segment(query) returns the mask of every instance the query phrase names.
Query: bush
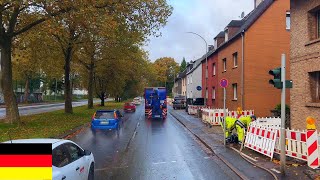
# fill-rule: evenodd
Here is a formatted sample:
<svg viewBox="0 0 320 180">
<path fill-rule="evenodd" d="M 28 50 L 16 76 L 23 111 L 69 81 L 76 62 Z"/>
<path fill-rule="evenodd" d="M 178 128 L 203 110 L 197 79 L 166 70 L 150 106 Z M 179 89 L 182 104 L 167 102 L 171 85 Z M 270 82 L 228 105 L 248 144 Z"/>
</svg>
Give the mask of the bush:
<svg viewBox="0 0 320 180">
<path fill-rule="evenodd" d="M 281 111 L 281 104 L 277 104 L 279 105 L 276 105 L 275 110 L 280 111 Z M 290 106 L 286 104 L 285 106 L 285 110 L 286 112 L 290 112 Z"/>
</svg>

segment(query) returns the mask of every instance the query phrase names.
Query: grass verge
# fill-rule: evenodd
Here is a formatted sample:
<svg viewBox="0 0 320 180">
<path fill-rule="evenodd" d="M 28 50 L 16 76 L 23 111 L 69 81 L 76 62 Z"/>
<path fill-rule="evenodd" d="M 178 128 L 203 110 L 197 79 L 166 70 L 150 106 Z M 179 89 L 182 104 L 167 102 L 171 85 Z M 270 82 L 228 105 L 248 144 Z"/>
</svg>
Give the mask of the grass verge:
<svg viewBox="0 0 320 180">
<path fill-rule="evenodd" d="M 73 108 L 73 114 L 65 114 L 64 110 L 60 110 L 51 112 L 34 115 L 24 116 L 21 117 L 22 125 L 12 124 L 7 124 L 0 121 L 0 142 L 10 140 L 9 133 L 12 139 L 40 138 L 44 138 L 53 137 L 63 134 L 69 130 L 85 124 L 91 121 L 91 117 L 96 110 L 101 109 L 119 109 L 123 107 L 123 103 L 113 102 L 107 102 L 105 107 L 94 106 L 94 109 L 87 109 L 87 106 L 77 107 Z"/>
</svg>

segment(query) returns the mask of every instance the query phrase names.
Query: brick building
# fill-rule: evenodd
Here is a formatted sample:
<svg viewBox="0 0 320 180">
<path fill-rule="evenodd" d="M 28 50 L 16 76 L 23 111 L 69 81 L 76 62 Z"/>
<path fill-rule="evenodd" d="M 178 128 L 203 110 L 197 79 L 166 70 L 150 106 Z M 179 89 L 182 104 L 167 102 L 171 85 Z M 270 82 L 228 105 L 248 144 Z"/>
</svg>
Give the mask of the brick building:
<svg viewBox="0 0 320 180">
<path fill-rule="evenodd" d="M 309 116 L 313 116 L 317 121 L 317 127 L 320 131 L 320 64 L 320 0 L 291 0 L 291 74 L 291 78 L 293 81 L 293 87 L 291 91 L 291 126 L 294 128 L 305 129 L 306 123 L 305 119 Z"/>
<path fill-rule="evenodd" d="M 212 105 L 219 108 L 223 107 L 223 92 L 218 83 L 221 78 L 227 78 L 229 81 L 229 85 L 227 88 L 227 99 L 226 104 L 227 108 L 234 110 L 239 106 L 245 109 L 254 109 L 257 116 L 271 116 L 271 111 L 275 106 L 280 103 L 280 91 L 271 86 L 268 82 L 272 77 L 268 74 L 269 70 L 281 66 L 281 54 L 284 53 L 287 55 L 287 66 L 289 66 L 290 32 L 287 26 L 287 15 L 290 9 L 290 0 L 254 0 L 255 6 L 254 10 L 240 20 L 233 20 L 225 27 L 223 32 L 218 34 L 215 38 L 215 50 L 207 54 L 210 60 L 208 64 L 208 70 L 210 75 L 210 67 L 212 73 L 214 64 L 216 68 L 216 75 L 208 77 L 208 82 L 212 82 L 208 89 L 215 88 L 215 100 L 211 101 Z M 287 90 L 287 99 L 289 104 L 289 90 Z M 205 89 L 202 93 L 203 97 L 205 96 Z M 205 64 L 201 67 L 205 70 Z M 207 95 L 210 97 L 210 90 Z M 202 64 L 206 63 L 203 59 Z M 208 103 L 211 103 L 209 97 Z M 211 91 L 211 96 L 214 94 Z"/>
</svg>

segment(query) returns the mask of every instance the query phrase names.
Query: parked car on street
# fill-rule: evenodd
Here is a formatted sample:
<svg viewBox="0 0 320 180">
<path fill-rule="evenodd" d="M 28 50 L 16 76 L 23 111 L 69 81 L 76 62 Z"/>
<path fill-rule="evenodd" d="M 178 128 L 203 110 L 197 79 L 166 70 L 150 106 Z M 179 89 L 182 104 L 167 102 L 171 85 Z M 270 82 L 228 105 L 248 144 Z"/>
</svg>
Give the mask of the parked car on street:
<svg viewBox="0 0 320 180">
<path fill-rule="evenodd" d="M 127 112 L 135 112 L 136 111 L 136 107 L 135 104 L 132 103 L 132 102 L 128 102 L 124 104 L 124 111 Z"/>
<path fill-rule="evenodd" d="M 174 99 L 172 103 L 173 107 L 173 109 L 182 109 L 186 108 L 186 97 L 184 96 L 176 96 L 178 97 L 174 97 Z"/>
<path fill-rule="evenodd" d="M 123 116 L 120 112 L 119 110 L 98 110 L 93 114 L 91 125 L 92 129 L 119 129 L 120 127 L 120 123 L 121 119 Z"/>
<path fill-rule="evenodd" d="M 17 140 L 7 141 L 3 143 L 19 143 L 19 144 L 23 143 L 34 144 L 34 143 L 41 144 L 52 144 L 52 179 L 55 180 L 67 179 L 74 180 L 94 180 L 94 168 L 95 162 L 93 154 L 90 151 L 82 149 L 79 145 L 70 140 L 58 139 L 19 139 Z"/>
</svg>

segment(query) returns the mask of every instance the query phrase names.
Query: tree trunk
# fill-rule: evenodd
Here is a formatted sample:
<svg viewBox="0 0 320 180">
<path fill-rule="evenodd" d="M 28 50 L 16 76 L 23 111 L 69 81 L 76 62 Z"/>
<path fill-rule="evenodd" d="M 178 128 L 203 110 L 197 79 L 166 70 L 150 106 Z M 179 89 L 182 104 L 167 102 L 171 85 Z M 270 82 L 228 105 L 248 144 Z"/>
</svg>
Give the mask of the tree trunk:
<svg viewBox="0 0 320 180">
<path fill-rule="evenodd" d="M 28 103 L 29 91 L 29 78 L 27 77 L 25 85 L 24 99 L 24 103 Z"/>
<path fill-rule="evenodd" d="M 88 92 L 88 109 L 92 109 L 93 107 L 93 89 L 94 87 L 93 88 L 94 83 L 93 85 L 94 77 L 94 65 L 92 62 L 90 65 L 89 71 Z"/>
<path fill-rule="evenodd" d="M 17 104 L 16 97 L 13 90 L 12 75 L 12 70 L 11 53 L 12 43 L 11 45 L 12 39 L 8 38 L 3 41 L 2 40 L 0 45 L 1 51 L 1 77 L 2 75 L 1 82 L 2 89 L 3 91 L 4 99 L 6 107 L 6 117 L 5 122 L 10 123 L 20 123 L 20 119 L 19 112 Z"/>
<path fill-rule="evenodd" d="M 65 113 L 73 113 L 72 104 L 72 93 L 70 81 L 71 61 L 72 52 L 72 48 L 73 47 L 69 46 L 66 51 L 65 58 L 65 92 Z"/>
<path fill-rule="evenodd" d="M 105 106 L 105 93 L 103 92 L 102 91 L 100 96 L 101 102 L 101 106 Z"/>
</svg>

